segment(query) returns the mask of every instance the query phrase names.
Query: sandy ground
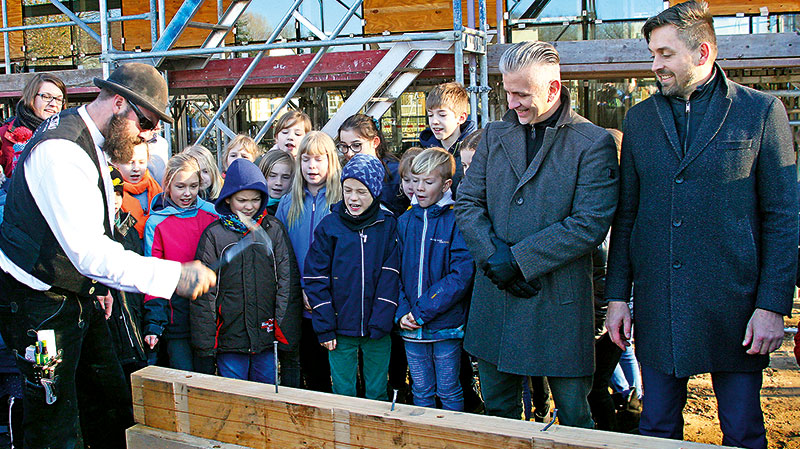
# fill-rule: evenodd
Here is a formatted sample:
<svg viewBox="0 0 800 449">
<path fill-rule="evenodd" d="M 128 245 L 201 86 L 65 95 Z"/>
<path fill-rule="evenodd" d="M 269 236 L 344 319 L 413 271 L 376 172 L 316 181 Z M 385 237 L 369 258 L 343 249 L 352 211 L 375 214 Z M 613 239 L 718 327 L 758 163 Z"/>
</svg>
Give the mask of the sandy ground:
<svg viewBox="0 0 800 449">
<path fill-rule="evenodd" d="M 800 371 L 793 353 L 794 344 L 792 335 L 787 334 L 781 348 L 772 355 L 770 366 L 764 372 L 761 403 L 764 415 L 770 449 L 800 448 Z M 690 380 L 687 406 L 684 412 L 685 422 L 685 440 L 721 445 L 722 437 L 719 427 L 716 402 L 713 393 L 710 375 L 700 375 Z M 786 327 L 796 327 L 800 318 L 800 300 L 796 299 L 794 304 L 793 317 L 785 320 Z"/>
</svg>

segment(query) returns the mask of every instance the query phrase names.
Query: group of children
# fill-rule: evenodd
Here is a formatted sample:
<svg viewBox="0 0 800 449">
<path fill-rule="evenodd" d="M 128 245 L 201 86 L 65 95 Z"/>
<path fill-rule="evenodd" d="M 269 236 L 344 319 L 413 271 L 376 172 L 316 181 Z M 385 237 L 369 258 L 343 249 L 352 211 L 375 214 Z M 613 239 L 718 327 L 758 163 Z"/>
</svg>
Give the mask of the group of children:
<svg viewBox="0 0 800 449">
<path fill-rule="evenodd" d="M 476 132 L 462 148 L 461 142 L 476 126 L 467 120 L 468 95 L 460 84 L 448 83 L 435 87 L 427 100 L 430 129 L 421 134 L 421 143 L 433 148 L 408 150 L 400 161 L 389 151 L 377 121 L 361 113 L 347 118 L 338 131 L 338 144 L 325 133 L 313 130 L 308 115 L 296 111 L 285 114 L 276 124 L 274 148 L 264 154 L 247 135 L 232 139 L 221 156 L 223 172 L 218 171 L 213 155 L 202 146 L 191 146 L 168 160 L 161 185 L 147 173 L 147 143 L 138 144 L 131 161 L 112 168 L 116 195 L 118 240 L 146 255 L 183 262 L 198 259 L 217 272 L 217 285 L 198 299 L 145 297 L 142 305 L 122 292 L 121 318 L 111 321 L 119 344 L 140 342 L 126 366 L 127 371 L 158 362 L 177 368 L 274 384 L 279 363 L 282 384 L 355 396 L 360 371 L 365 397 L 385 400 L 393 340 L 405 348 L 415 404 L 433 407 L 439 402 L 445 409 L 464 410 L 463 390 L 460 381 L 461 343 L 475 267 L 456 225 L 453 209 L 454 176 L 465 171 L 477 143 Z M 273 348 L 277 341 L 280 360 L 275 360 Z"/>
</svg>

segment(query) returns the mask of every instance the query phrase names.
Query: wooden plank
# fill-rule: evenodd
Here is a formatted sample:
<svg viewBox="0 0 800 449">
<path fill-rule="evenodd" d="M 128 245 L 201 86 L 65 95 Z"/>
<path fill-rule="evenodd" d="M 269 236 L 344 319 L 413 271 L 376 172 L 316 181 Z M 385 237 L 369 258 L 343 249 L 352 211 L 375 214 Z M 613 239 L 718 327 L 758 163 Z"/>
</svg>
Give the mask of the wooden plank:
<svg viewBox="0 0 800 449">
<path fill-rule="evenodd" d="M 245 446 L 236 445 L 202 438 L 185 434 L 172 432 L 156 429 L 141 425 L 136 425 L 126 430 L 126 440 L 128 449 L 246 449 Z"/>
<path fill-rule="evenodd" d="M 93 85 L 93 78 L 98 77 L 102 77 L 102 69 L 70 69 L 50 72 L 61 79 L 67 87 L 68 94 L 79 93 L 84 93 L 88 91 L 100 91 Z M 19 73 L 15 74 L 3 75 L 0 79 L 0 97 L 17 97 L 21 96 L 21 92 L 27 83 L 36 73 Z"/>
<path fill-rule="evenodd" d="M 713 447 L 702 444 L 556 426 L 542 433 L 543 424 L 402 405 L 397 405 L 392 412 L 388 403 L 283 387 L 275 394 L 272 386 L 156 367 L 148 367 L 133 374 L 134 403 L 137 421 L 159 429 L 174 431 L 178 423 L 189 423 L 183 431 L 198 437 L 250 447 L 267 448 L 290 448 L 294 447 L 328 449 L 349 448 L 379 449 L 392 448 L 481 448 L 490 447 L 515 448 L 579 448 L 662 449 L 695 449 Z"/>
<path fill-rule="evenodd" d="M 124 50 L 133 51 L 137 46 L 144 50 L 149 50 L 151 46 L 150 21 L 146 20 L 123 21 L 123 36 L 125 40 Z M 210 33 L 209 29 L 187 28 L 176 42 L 173 48 L 199 47 Z M 198 12 L 192 20 L 198 22 L 217 24 L 217 14 L 216 1 L 207 0 L 201 6 Z M 122 0 L 122 15 L 135 15 L 149 12 L 149 2 L 141 0 Z M 165 0 L 165 13 L 167 21 L 171 20 L 182 3 L 182 0 Z M 229 33 L 226 37 L 226 43 L 230 44 L 234 42 L 233 34 Z M 227 8 L 232 0 L 223 0 L 223 7 Z"/>
<path fill-rule="evenodd" d="M 8 0 L 6 5 L 7 21 L 9 27 L 23 25 L 22 8 L 22 0 Z M 9 39 L 9 51 L 11 60 L 22 58 L 23 54 L 21 48 L 24 44 L 24 37 L 23 32 L 20 31 L 16 32 L 8 33 Z M 0 51 L 0 61 L 5 61 L 5 55 L 3 51 Z"/>
<path fill-rule="evenodd" d="M 364 30 L 365 34 L 379 34 L 385 31 L 396 33 L 453 29 L 453 21 L 452 2 L 448 0 L 365 0 L 363 8 L 365 23 Z M 488 27 L 496 27 L 496 0 L 486 0 Z M 462 6 L 463 25 L 467 26 L 467 0 L 461 0 Z M 478 13 L 477 1 L 475 4 L 476 29 L 477 29 Z"/>
<path fill-rule="evenodd" d="M 800 12 L 800 1 L 796 0 L 704 0 L 709 4 L 709 8 L 713 15 L 733 15 L 737 13 L 742 13 L 757 14 L 760 12 L 759 8 L 766 6 L 771 14 L 777 13 Z M 686 0 L 670 0 L 671 7 Z"/>
</svg>

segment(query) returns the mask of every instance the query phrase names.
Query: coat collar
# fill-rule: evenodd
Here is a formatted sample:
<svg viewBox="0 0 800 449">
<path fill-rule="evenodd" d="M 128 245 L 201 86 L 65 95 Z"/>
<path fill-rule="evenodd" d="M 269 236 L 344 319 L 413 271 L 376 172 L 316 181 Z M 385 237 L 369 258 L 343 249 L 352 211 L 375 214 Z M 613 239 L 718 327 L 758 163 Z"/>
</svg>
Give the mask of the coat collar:
<svg viewBox="0 0 800 449">
<path fill-rule="evenodd" d="M 526 167 L 526 129 L 524 125 L 520 124 L 514 110 L 508 110 L 502 120 L 512 125 L 501 137 L 501 145 L 511 163 L 511 167 L 518 179 L 517 189 L 529 181 L 537 173 L 553 144 L 557 130 L 576 121 L 580 117 L 571 109 L 571 102 L 568 89 L 562 85 L 561 96 L 561 102 L 563 106 L 555 128 L 547 128 L 541 147 L 531 163 Z"/>
<path fill-rule="evenodd" d="M 669 100 L 659 92 L 653 95 L 658 115 L 671 147 L 680 161 L 678 172 L 686 168 L 705 149 L 721 128 L 732 103 L 730 83 L 722 69 L 715 63 L 716 76 L 721 77 L 716 81 L 716 84 L 702 123 L 687 151 L 685 156 L 681 157 L 682 153 L 679 139 Z"/>
</svg>

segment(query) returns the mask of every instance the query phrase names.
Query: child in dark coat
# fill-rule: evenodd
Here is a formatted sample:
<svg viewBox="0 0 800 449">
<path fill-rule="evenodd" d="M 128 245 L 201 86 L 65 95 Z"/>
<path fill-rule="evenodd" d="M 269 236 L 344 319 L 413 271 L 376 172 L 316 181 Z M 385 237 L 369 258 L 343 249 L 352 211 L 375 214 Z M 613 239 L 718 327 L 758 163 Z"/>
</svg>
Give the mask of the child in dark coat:
<svg viewBox="0 0 800 449">
<path fill-rule="evenodd" d="M 288 235 L 280 222 L 265 211 L 269 194 L 265 178 L 257 166 L 248 160 L 241 158 L 233 161 L 227 171 L 226 180 L 214 207 L 221 217 L 209 225 L 200 238 L 196 255 L 197 259 L 211 266 L 221 260 L 229 260 L 217 269 L 217 285 L 189 305 L 192 341 L 196 352 L 202 356 L 215 356 L 220 376 L 269 383 L 276 383 L 273 345 L 276 340 L 287 349 L 298 345 L 302 304 L 295 258 Z M 249 241 L 241 253 L 232 257 L 228 253 L 239 250 L 236 245 L 245 240 Z M 248 228 L 247 222 L 260 227 L 263 231 Z"/>
<path fill-rule="evenodd" d="M 392 213 L 382 207 L 379 200 L 384 176 L 383 164 L 374 156 L 365 154 L 355 154 L 342 171 L 343 200 L 332 206 L 332 213 L 324 218 L 315 231 L 314 239 L 305 262 L 304 285 L 312 310 L 313 327 L 319 341 L 328 351 L 334 393 L 352 396 L 356 396 L 356 375 L 358 368 L 358 351 L 362 350 L 365 394 L 368 399 L 387 400 L 387 377 L 391 347 L 389 334 L 392 329 L 399 291 L 399 249 L 397 240 L 396 221 Z"/>
</svg>

